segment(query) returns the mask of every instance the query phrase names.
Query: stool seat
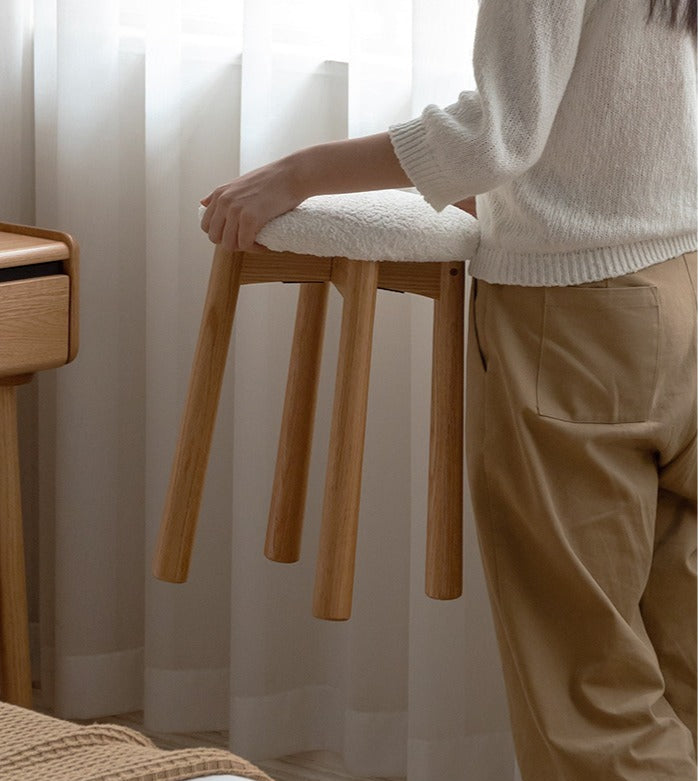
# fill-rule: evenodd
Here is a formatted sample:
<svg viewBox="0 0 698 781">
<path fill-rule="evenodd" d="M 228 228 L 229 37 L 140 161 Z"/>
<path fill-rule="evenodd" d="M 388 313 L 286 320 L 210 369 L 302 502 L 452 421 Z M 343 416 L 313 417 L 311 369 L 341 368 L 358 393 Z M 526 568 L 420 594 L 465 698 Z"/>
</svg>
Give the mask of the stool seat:
<svg viewBox="0 0 698 781">
<path fill-rule="evenodd" d="M 415 194 L 395 190 L 341 195 L 318 196 L 269 222 L 258 235 L 256 248 L 235 253 L 216 246 L 191 376 L 154 558 L 154 575 L 163 580 L 182 583 L 187 577 L 213 429 L 239 289 L 241 285 L 271 282 L 300 282 L 299 295 L 264 553 L 271 561 L 296 562 L 299 557 L 329 285 L 334 285 L 344 299 L 312 614 L 327 620 L 347 620 L 351 613 L 372 340 L 377 290 L 388 290 L 421 295 L 433 300 L 434 316 L 428 487 L 425 592 L 435 599 L 455 599 L 462 593 L 463 411 L 465 262 L 476 250 L 480 239 L 477 219 L 453 206 L 438 213 Z"/>
<path fill-rule="evenodd" d="M 314 196 L 301 203 L 297 208 L 270 221 L 258 234 L 257 242 L 271 250 L 324 257 L 339 257 L 369 261 L 404 261 L 437 262 L 461 261 L 473 257 L 480 240 L 479 223 L 472 215 L 454 206 L 448 206 L 441 212 L 437 212 L 420 196 L 401 190 L 382 190 L 369 192 Z M 202 205 L 199 216 L 206 211 Z"/>
</svg>

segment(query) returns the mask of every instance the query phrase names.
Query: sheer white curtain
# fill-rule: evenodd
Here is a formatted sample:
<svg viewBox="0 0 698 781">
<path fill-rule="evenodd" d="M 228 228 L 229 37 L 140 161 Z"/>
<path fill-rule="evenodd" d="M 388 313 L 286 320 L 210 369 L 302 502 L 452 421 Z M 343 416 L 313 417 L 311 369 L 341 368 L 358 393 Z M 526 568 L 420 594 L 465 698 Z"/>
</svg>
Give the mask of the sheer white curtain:
<svg viewBox="0 0 698 781">
<path fill-rule="evenodd" d="M 471 57 L 477 0 L 297 0 L 4 0 L 0 40 L 1 139 L 0 218 L 67 230 L 82 247 L 81 350 L 74 364 L 41 376 L 23 392 L 28 540 L 35 573 L 33 628 L 39 638 L 41 686 L 60 716 L 88 718 L 143 708 L 148 727 L 170 731 L 230 729 L 231 749 L 253 760 L 313 749 L 337 750 L 356 774 L 405 776 L 412 781 L 507 781 L 516 777 L 504 695 L 472 521 L 466 513 L 464 598 L 448 603 L 432 602 L 423 594 L 431 322 L 430 301 L 381 292 L 376 317 L 353 618 L 344 624 L 318 622 L 310 611 L 340 313 L 339 295 L 331 297 L 301 563 L 272 565 L 262 552 L 297 290 L 291 285 L 245 287 L 241 294 L 189 582 L 178 587 L 154 581 L 149 570 L 208 275 L 211 246 L 197 226 L 196 201 L 220 182 L 303 145 L 381 130 L 416 115 L 427 102 L 447 103 L 472 86 Z"/>
</svg>

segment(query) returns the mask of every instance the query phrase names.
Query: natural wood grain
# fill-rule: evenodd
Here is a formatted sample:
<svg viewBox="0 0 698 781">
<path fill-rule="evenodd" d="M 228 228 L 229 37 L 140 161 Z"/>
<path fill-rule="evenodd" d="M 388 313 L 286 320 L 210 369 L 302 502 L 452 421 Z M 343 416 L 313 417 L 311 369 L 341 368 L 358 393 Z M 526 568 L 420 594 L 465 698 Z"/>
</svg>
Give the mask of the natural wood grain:
<svg viewBox="0 0 698 781">
<path fill-rule="evenodd" d="M 0 375 L 7 376 L 23 373 L 29 373 L 62 365 L 68 361 L 69 338 L 70 283 L 67 275 L 60 274 L 53 276 L 19 280 L 0 284 Z"/>
<path fill-rule="evenodd" d="M 0 223 L 0 269 L 60 261 L 64 273 L 0 282 L 0 683 L 3 698 L 16 704 L 32 706 L 25 573 L 22 528 L 19 466 L 18 461 L 15 385 L 27 382 L 35 371 L 57 367 L 72 360 L 77 353 L 79 320 L 78 309 L 78 245 L 68 234 L 22 225 Z"/>
<path fill-rule="evenodd" d="M 344 297 L 343 311 L 323 510 L 313 606 L 313 616 L 331 620 L 347 620 L 350 616 L 351 610 L 368 393 L 373 331 L 379 265 L 373 262 L 343 261 L 340 265 L 342 281 L 340 289 Z"/>
<path fill-rule="evenodd" d="M 241 285 L 258 283 L 279 282 L 292 283 L 336 281 L 338 271 L 345 267 L 348 259 L 340 257 L 332 258 L 298 254 L 286 252 L 256 251 L 245 252 L 241 280 Z M 432 298 L 438 298 L 440 291 L 440 283 L 441 263 L 431 262 L 396 261 L 377 261 L 379 271 L 377 288 L 397 292 L 417 294 Z"/>
<path fill-rule="evenodd" d="M 200 503 L 217 403 L 239 285 L 261 282 L 302 282 L 264 554 L 273 560 L 291 562 L 299 557 L 326 306 L 326 282 L 330 280 L 345 298 L 313 607 L 314 616 L 334 620 L 347 620 L 351 608 L 376 290 L 381 289 L 420 294 L 434 299 L 434 337 L 429 487 L 426 592 L 437 599 L 453 599 L 462 592 L 462 475 L 464 263 L 375 262 L 258 251 L 228 256 L 217 248 L 207 300 L 155 558 L 155 575 L 178 583 L 186 579 Z"/>
<path fill-rule="evenodd" d="M 34 376 L 33 374 L 24 374 L 7 377 L 0 377 L 0 386 L 16 386 L 26 384 L 32 380 Z"/>
<path fill-rule="evenodd" d="M 79 346 L 79 260 L 80 252 L 78 243 L 67 233 L 31 226 L 0 222 L 0 247 L 5 246 L 6 252 L 0 251 L 0 267 L 23 265 L 54 260 L 62 260 L 64 273 L 70 278 L 70 295 L 68 353 L 66 363 L 75 359 Z"/>
<path fill-rule="evenodd" d="M 243 266 L 241 278 L 241 284 L 251 284 L 267 282 L 325 282 L 330 280 L 333 259 L 285 252 L 246 252 L 243 256 Z"/>
<path fill-rule="evenodd" d="M 218 246 L 215 251 L 198 339 L 191 372 L 187 400 L 181 424 L 154 560 L 153 570 L 156 577 L 169 582 L 184 582 L 187 578 L 207 466 L 240 283 L 242 260 L 241 253 L 231 253 Z"/>
<path fill-rule="evenodd" d="M 432 262 L 388 261 L 380 261 L 379 268 L 378 288 L 398 292 L 416 294 L 431 298 L 438 298 L 440 293 L 441 267 L 445 264 Z"/>
<path fill-rule="evenodd" d="M 67 259 L 70 255 L 70 250 L 65 242 L 55 240 L 8 232 L 0 230 L 0 268 L 18 266 L 51 261 Z"/>
<path fill-rule="evenodd" d="M 426 566 L 426 593 L 433 598 L 450 600 L 462 594 L 462 523 L 463 489 L 464 317 L 464 263 L 442 264 L 441 271 L 440 297 L 434 304 L 432 387 Z"/>
<path fill-rule="evenodd" d="M 298 561 L 300 556 L 301 538 L 306 499 L 315 414 L 329 291 L 329 283 L 307 283 L 300 286 L 297 310 L 276 464 L 265 547 L 265 554 L 270 560 L 288 563 Z"/>
<path fill-rule="evenodd" d="M 22 522 L 15 386 L 3 384 L 0 388 L 0 633 L 0 693 L 4 701 L 30 708 L 32 701 L 25 566 Z"/>
</svg>

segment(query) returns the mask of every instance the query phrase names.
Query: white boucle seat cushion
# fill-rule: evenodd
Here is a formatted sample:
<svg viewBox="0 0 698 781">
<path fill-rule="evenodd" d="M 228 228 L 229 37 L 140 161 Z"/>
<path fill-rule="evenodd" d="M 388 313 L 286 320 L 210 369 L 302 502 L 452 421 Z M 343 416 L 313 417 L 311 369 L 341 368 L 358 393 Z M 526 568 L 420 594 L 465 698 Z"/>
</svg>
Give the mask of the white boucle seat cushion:
<svg viewBox="0 0 698 781">
<path fill-rule="evenodd" d="M 448 262 L 469 260 L 477 249 L 480 238 L 478 221 L 470 214 L 454 206 L 448 206 L 441 212 L 437 212 L 418 195 L 400 190 L 382 190 L 367 192 L 313 196 L 302 203 L 296 208 L 272 220 L 264 226 L 255 240 L 271 250 L 326 257 L 344 257 L 357 260 Z M 200 219 L 205 210 L 202 206 L 199 211 Z"/>
</svg>

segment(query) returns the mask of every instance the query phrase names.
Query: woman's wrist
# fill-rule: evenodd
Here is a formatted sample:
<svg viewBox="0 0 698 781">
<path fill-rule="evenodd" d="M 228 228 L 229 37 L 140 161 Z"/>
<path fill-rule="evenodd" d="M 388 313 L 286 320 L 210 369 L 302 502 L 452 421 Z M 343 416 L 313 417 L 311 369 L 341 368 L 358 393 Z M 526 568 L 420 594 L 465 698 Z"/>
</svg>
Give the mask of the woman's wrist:
<svg viewBox="0 0 698 781">
<path fill-rule="evenodd" d="M 321 194 L 318 185 L 316 173 L 319 162 L 314 158 L 313 151 L 316 147 L 310 147 L 293 152 L 278 162 L 284 167 L 292 195 L 299 203 L 311 196 Z"/>
</svg>

